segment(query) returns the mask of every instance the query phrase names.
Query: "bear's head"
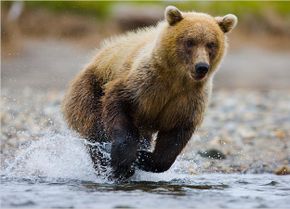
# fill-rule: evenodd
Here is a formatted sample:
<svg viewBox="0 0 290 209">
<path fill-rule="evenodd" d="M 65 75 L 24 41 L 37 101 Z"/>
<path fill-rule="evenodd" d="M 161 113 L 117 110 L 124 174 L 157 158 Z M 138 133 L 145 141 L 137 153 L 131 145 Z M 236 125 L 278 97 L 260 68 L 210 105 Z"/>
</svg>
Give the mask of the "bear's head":
<svg viewBox="0 0 290 209">
<path fill-rule="evenodd" d="M 189 12 L 182 12 L 173 6 L 168 6 L 165 11 L 165 16 L 166 22 L 164 28 L 161 32 L 158 43 L 160 44 L 158 48 L 161 49 L 161 54 L 162 60 L 166 62 L 169 67 L 174 65 L 176 70 L 177 69 L 188 75 L 195 81 L 203 81 L 210 77 L 213 73 L 222 59 L 226 48 L 226 34 L 230 32 L 237 24 L 237 18 L 234 14 L 229 14 L 222 17 L 213 17 L 205 13 Z"/>
</svg>

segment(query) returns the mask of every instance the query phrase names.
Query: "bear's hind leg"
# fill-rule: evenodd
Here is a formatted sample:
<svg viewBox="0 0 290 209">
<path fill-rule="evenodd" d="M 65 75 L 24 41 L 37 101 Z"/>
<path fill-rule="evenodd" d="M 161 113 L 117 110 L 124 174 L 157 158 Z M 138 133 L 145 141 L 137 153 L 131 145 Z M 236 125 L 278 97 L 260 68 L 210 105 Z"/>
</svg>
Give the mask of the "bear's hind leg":
<svg viewBox="0 0 290 209">
<path fill-rule="evenodd" d="M 101 106 L 101 97 L 104 95 L 102 87 L 102 80 L 96 77 L 92 69 L 87 69 L 80 72 L 78 76 L 73 80 L 70 86 L 62 104 L 62 108 L 64 115 L 65 119 L 68 123 L 69 127 L 80 133 L 80 135 L 88 140 L 87 148 L 94 164 L 94 168 L 98 169 L 101 165 L 103 168 L 107 164 L 107 160 L 108 159 L 104 158 L 104 154 L 100 152 L 98 148 L 93 143 L 97 142 L 101 143 L 108 140 L 104 131 L 101 116 L 102 107 Z"/>
</svg>

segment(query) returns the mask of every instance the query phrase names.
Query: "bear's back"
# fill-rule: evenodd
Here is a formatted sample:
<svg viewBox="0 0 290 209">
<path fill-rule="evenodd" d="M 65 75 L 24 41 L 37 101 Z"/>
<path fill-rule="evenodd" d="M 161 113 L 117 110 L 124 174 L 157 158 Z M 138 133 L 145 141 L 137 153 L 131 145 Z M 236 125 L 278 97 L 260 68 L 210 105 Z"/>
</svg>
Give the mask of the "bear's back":
<svg viewBox="0 0 290 209">
<path fill-rule="evenodd" d="M 136 58 L 147 45 L 153 42 L 157 34 L 157 27 L 149 27 L 134 32 L 130 32 L 124 35 L 106 40 L 103 43 L 97 53 L 97 54 L 90 65 L 90 68 L 93 69 L 97 77 L 102 79 L 106 83 L 112 80 L 122 77 L 126 77 L 126 75 L 130 70 L 132 66 L 133 62 L 137 60 Z"/>
</svg>

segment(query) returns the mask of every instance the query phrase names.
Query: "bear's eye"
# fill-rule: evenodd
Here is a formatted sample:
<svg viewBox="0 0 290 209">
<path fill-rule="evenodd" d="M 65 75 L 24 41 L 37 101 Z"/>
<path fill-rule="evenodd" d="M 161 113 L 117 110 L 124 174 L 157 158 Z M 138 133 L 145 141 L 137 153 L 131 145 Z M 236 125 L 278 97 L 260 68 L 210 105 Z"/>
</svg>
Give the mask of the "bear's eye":
<svg viewBox="0 0 290 209">
<path fill-rule="evenodd" d="M 206 43 L 208 44 L 206 45 L 208 49 L 210 49 L 211 50 L 216 48 L 217 47 L 215 43 L 213 42 L 208 42 L 210 43 Z"/>
<path fill-rule="evenodd" d="M 189 39 L 186 41 L 186 45 L 188 48 L 192 48 L 195 44 L 195 40 L 191 39 Z"/>
</svg>

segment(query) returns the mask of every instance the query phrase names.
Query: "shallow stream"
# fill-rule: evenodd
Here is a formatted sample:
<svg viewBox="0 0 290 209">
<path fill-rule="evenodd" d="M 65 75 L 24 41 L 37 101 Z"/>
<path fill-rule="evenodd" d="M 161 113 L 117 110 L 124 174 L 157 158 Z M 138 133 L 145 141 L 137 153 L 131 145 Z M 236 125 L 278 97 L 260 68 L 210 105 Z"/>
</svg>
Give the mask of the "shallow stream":
<svg viewBox="0 0 290 209">
<path fill-rule="evenodd" d="M 14 160 L 2 171 L 1 180 L 1 207 L 8 208 L 12 207 L 41 208 L 119 208 L 123 207 L 144 208 L 204 208 L 208 207 L 215 208 L 266 208 L 270 207 L 281 208 L 290 208 L 290 176 L 279 176 L 271 174 L 222 174 L 218 173 L 208 174 L 191 174 L 188 169 L 189 162 L 180 157 L 169 171 L 159 174 L 148 173 L 139 171 L 127 182 L 118 184 L 108 181 L 105 176 L 95 177 L 91 163 L 84 147 L 83 141 L 72 135 L 69 140 L 60 135 L 54 135 L 42 140 L 31 143 L 22 149 Z"/>
</svg>

